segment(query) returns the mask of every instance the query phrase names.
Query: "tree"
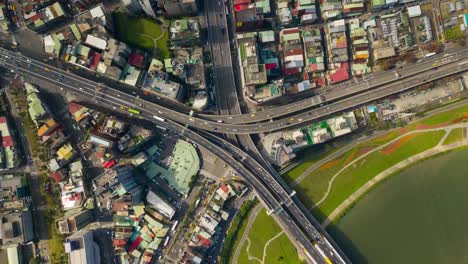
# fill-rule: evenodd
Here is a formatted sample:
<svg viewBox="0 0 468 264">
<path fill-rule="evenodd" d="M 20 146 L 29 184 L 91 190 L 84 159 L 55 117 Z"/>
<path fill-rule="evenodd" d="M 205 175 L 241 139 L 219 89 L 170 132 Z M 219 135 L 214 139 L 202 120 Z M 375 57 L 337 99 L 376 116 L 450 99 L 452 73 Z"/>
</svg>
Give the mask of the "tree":
<svg viewBox="0 0 468 264">
<path fill-rule="evenodd" d="M 39 258 L 33 257 L 29 260 L 29 264 L 40 264 L 41 262 Z"/>
</svg>

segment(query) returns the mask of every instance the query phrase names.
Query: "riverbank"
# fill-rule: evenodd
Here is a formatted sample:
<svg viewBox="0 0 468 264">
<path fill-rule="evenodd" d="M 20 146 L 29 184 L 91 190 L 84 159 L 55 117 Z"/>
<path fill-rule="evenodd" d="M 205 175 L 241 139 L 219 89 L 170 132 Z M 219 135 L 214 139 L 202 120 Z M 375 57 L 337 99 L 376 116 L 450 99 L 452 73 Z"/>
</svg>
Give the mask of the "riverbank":
<svg viewBox="0 0 468 264">
<path fill-rule="evenodd" d="M 399 173 L 407 168 L 425 160 L 433 158 L 439 155 L 444 154 L 448 152 L 468 147 L 468 143 L 467 139 L 464 139 L 463 142 L 455 143 L 448 145 L 439 145 L 433 148 L 413 156 L 385 170 L 369 181 L 360 188 L 342 203 L 322 222 L 322 226 L 327 227 L 330 223 L 335 223 L 340 220 L 340 218 L 344 216 L 347 211 L 367 193 L 372 190 L 375 186 L 387 178 L 395 175 Z"/>
</svg>

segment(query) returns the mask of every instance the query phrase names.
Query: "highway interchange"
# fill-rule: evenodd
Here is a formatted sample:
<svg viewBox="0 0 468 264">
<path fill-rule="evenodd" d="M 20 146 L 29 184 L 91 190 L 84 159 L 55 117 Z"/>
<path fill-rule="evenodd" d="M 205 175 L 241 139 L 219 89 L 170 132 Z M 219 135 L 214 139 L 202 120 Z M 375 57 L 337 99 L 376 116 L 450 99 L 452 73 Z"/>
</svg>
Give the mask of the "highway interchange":
<svg viewBox="0 0 468 264">
<path fill-rule="evenodd" d="M 427 70 L 406 78 L 369 90 L 349 96 L 343 96 L 344 99 L 340 100 L 327 94 L 323 94 L 324 98 L 334 100 L 314 109 L 305 108 L 305 111 L 286 117 L 266 122 L 258 123 L 232 124 L 204 119 L 204 116 L 191 116 L 187 113 L 182 113 L 116 90 L 101 85 L 102 89 L 98 92 L 96 89 L 97 83 L 70 73 L 51 67 L 46 64 L 36 61 L 28 62 L 28 58 L 20 54 L 4 49 L 0 49 L 0 53 L 12 59 L 3 58 L 0 62 L 5 66 L 17 68 L 17 72 L 34 76 L 43 80 L 53 82 L 57 84 L 76 87 L 82 90 L 87 89 L 91 90 L 95 99 L 109 98 L 117 102 L 121 102 L 120 106 L 130 107 L 141 110 L 148 109 L 156 110 L 154 114 L 189 126 L 207 131 L 226 134 L 255 134 L 273 131 L 299 125 L 378 99 L 445 76 L 465 71 L 468 52 L 468 49 L 461 50 L 444 57 L 440 56 L 428 66 Z M 433 63 L 439 65 L 434 71 Z M 268 114 L 273 110 L 267 110 Z M 260 111 L 254 115 L 260 115 Z M 242 116 L 251 116 L 247 114 Z"/>
<path fill-rule="evenodd" d="M 169 120 L 163 122 L 153 118 L 157 115 L 161 116 L 163 112 L 159 110 L 142 108 L 139 117 L 173 130 L 196 143 L 209 149 L 222 160 L 229 164 L 253 186 L 260 199 L 270 212 L 274 212 L 276 217 L 284 228 L 288 230 L 290 236 L 295 238 L 295 245 L 300 244 L 306 255 L 310 256 L 309 263 L 325 263 L 324 259 L 312 245 L 311 241 L 321 246 L 333 263 L 347 263 L 341 259 L 346 258 L 339 249 L 335 249 L 328 244 L 312 224 L 309 217 L 302 212 L 304 206 L 296 204 L 298 200 L 290 198 L 290 193 L 283 189 L 284 184 L 278 184 L 277 178 L 273 176 L 254 159 L 230 143 L 215 137 L 217 144 L 204 138 L 194 131 Z M 26 57 L 20 54 L 0 48 L 0 66 L 15 72 L 31 78 L 49 82 L 84 99 L 110 108 L 116 111 L 126 110 L 131 107 L 138 108 L 143 105 L 142 100 L 133 96 L 116 91 L 109 87 L 96 88 L 98 84 Z M 323 235 L 327 235 L 322 229 Z"/>
<path fill-rule="evenodd" d="M 273 212 L 283 227 L 287 227 L 288 231 L 311 257 L 310 262 L 315 263 L 324 263 L 323 259 L 309 241 L 314 241 L 324 249 L 326 255 L 335 263 L 344 263 L 350 261 L 341 259 L 347 258 L 327 243 L 322 235 L 326 235 L 311 218 L 295 196 L 290 197 L 291 192 L 282 181 L 262 166 L 254 159 L 232 144 L 215 136 L 202 137 L 200 132 L 196 132 L 186 126 L 180 125 L 170 120 L 208 131 L 236 134 L 251 134 L 283 128 L 290 125 L 283 125 L 288 122 L 292 125 L 315 119 L 353 107 L 425 82 L 466 70 L 466 50 L 461 51 L 453 57 L 439 57 L 437 70 L 425 71 L 422 76 L 409 77 L 394 85 L 386 86 L 352 96 L 338 102 L 328 104 L 301 114 L 296 117 L 289 117 L 264 123 L 265 127 L 261 128 L 259 124 L 246 124 L 238 125 L 205 120 L 174 111 L 143 100 L 134 96 L 117 91 L 109 87 L 96 88 L 98 84 L 88 80 L 26 57 L 20 54 L 0 48 L 0 66 L 17 73 L 53 83 L 66 90 L 84 98 L 109 107 L 117 111 L 125 110 L 129 108 L 138 109 L 142 112 L 140 117 L 171 129 L 190 139 L 197 144 L 203 145 L 229 164 L 243 176 L 255 189 L 260 198 L 269 210 Z M 154 119 L 154 115 L 169 119 L 164 122 Z M 269 127 L 270 124 L 283 126 Z"/>
</svg>

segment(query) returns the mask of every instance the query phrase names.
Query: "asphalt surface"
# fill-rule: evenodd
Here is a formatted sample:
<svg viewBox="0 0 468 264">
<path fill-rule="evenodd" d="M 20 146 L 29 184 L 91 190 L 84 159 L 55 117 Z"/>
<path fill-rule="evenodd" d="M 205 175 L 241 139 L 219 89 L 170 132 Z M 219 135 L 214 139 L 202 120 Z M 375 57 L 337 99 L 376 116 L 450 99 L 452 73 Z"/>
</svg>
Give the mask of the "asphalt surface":
<svg viewBox="0 0 468 264">
<path fill-rule="evenodd" d="M 108 87 L 104 87 L 98 91 L 95 84 L 85 79 L 27 58 L 20 54 L 0 49 L 0 65 L 22 74 L 49 81 L 74 92 L 98 103 L 103 103 L 116 110 L 128 110 L 128 106 L 141 110 L 141 118 L 155 121 L 154 116 L 158 115 L 162 116 L 167 112 L 171 114 L 175 112 L 156 105 L 151 104 L 151 110 L 146 110 L 148 103 L 132 96 L 115 91 Z M 228 146 L 231 153 L 239 154 L 237 164 L 233 167 L 249 180 L 249 176 L 246 176 L 245 168 L 239 164 L 246 164 L 246 160 L 251 163 L 250 169 L 263 179 L 267 187 L 263 186 L 266 190 L 261 190 L 254 174 L 250 174 L 250 182 L 257 190 L 269 209 L 277 210 L 276 217 L 280 218 L 283 214 L 290 218 L 279 219 L 289 227 L 293 227 L 291 233 L 302 233 L 297 239 L 304 239 L 303 245 L 310 246 L 308 239 L 301 230 L 306 231 L 310 238 L 311 233 L 314 239 L 319 239 L 318 233 L 312 224 L 311 216 L 304 214 L 301 208 L 301 204 L 293 197 L 293 202 L 288 198 L 290 193 L 285 190 L 274 177 L 254 160 L 233 146 Z M 351 107 L 388 94 L 402 89 L 401 85 L 392 85 L 393 89 L 383 88 L 351 97 L 331 106 L 322 107 L 316 110 L 325 110 L 325 115 Z M 431 71 L 431 76 L 426 78 L 412 77 L 404 80 L 414 86 L 427 81 L 431 78 L 438 78 L 458 72 L 464 71 L 466 67 L 466 59 L 450 58 L 438 61 L 442 64 L 446 61 L 447 65 L 441 66 L 435 71 Z M 194 135 L 200 137 L 197 133 L 185 128 L 173 130 L 183 134 L 188 131 L 193 135 L 187 137 L 193 139 Z M 308 255 L 319 254 L 311 247 L 306 250 Z M 230 164 L 235 164 L 227 158 L 229 156 L 216 154 Z M 268 190 L 272 190 L 276 197 L 265 197 L 264 194 L 270 194 Z M 333 247 L 328 247 L 330 256 L 339 255 L 333 252 Z M 316 244 L 324 247 L 328 244 L 324 241 Z M 214 145 L 205 141 L 203 146 Z M 286 206 L 282 207 L 283 202 L 287 202 Z M 294 215 L 294 222 L 289 216 Z M 166 125 L 173 122 L 162 122 Z M 184 115 L 176 112 L 176 116 Z M 275 207 L 272 201 L 278 203 Z M 219 144 L 228 144 L 223 141 Z M 189 116 L 189 122 L 198 123 L 190 120 Z M 253 125 L 242 125 L 247 127 Z M 227 127 L 228 124 L 221 124 Z M 219 132 L 227 133 L 224 130 Z M 311 118 L 319 118 L 315 116 Z"/>
<path fill-rule="evenodd" d="M 318 94 L 325 96 L 328 101 L 344 97 L 355 93 L 360 92 L 386 84 L 393 82 L 400 81 L 405 78 L 430 70 L 441 60 L 449 58 L 450 56 L 463 55 L 467 55 L 467 47 L 462 47 L 426 58 L 417 63 L 406 66 L 402 68 L 384 72 L 367 74 L 360 78 L 356 78 L 346 82 L 329 86 L 319 89 Z M 205 115 L 199 114 L 201 118 L 214 121 L 221 120 L 226 123 L 237 124 L 241 124 L 265 121 L 268 120 L 304 110 L 315 106 L 311 98 L 303 99 L 303 100 L 280 106 L 275 107 L 264 111 L 259 111 L 253 114 L 221 116 Z M 223 77 L 223 84 L 227 83 Z"/>
<path fill-rule="evenodd" d="M 270 207 L 270 212 L 275 210 L 278 212 L 275 216 L 281 224 L 283 229 L 288 233 L 296 247 L 302 249 L 306 252 L 310 262 L 315 263 L 324 261 L 318 250 L 310 245 L 311 240 L 320 242 L 321 237 L 318 231 L 310 224 L 309 219 L 304 219 L 304 216 L 297 206 L 289 199 L 290 190 L 285 191 L 284 186 L 278 183 L 276 178 L 280 177 L 268 162 L 264 160 L 258 151 L 250 135 L 227 135 L 227 139 L 231 142 L 243 147 L 245 151 L 255 158 L 247 159 L 238 148 L 207 133 L 203 133 L 206 137 L 211 139 L 215 144 L 231 151 L 233 153 L 238 153 L 242 162 L 247 163 L 249 167 L 253 169 L 265 184 L 274 190 L 273 193 L 278 194 L 276 198 L 283 203 L 286 199 L 290 207 L 285 210 L 279 209 L 281 205 L 276 205 L 276 209 Z M 234 78 L 233 65 L 231 59 L 231 52 L 229 38 L 229 30 L 226 21 L 225 4 L 221 1 L 208 1 L 205 7 L 208 24 L 208 34 L 212 51 L 215 81 L 217 105 L 220 115 L 240 115 L 242 112 L 236 88 L 236 81 Z M 328 255 L 332 260 L 334 257 L 334 253 L 338 256 L 340 255 L 331 247 L 326 246 L 328 252 L 334 252 Z M 269 191 L 255 188 L 258 196 L 262 192 Z M 293 217 L 296 221 L 293 220 L 286 211 L 292 212 Z M 341 260 L 335 260 L 335 263 L 346 263 Z M 243 175 L 235 166 L 232 167 Z"/>
<path fill-rule="evenodd" d="M 170 109 L 144 100 L 135 96 L 115 90 L 107 86 L 100 85 L 101 89 L 96 89 L 98 84 L 90 80 L 28 58 L 18 53 L 0 48 L 0 65 L 8 69 L 53 83 L 67 89 L 75 90 L 79 94 L 85 95 L 91 100 L 105 102 L 113 101 L 113 109 L 127 111 L 129 107 L 144 112 L 148 112 L 155 116 L 170 119 L 183 124 L 204 130 L 218 133 L 239 135 L 244 134 L 255 134 L 274 131 L 294 126 L 298 126 L 311 121 L 382 98 L 411 88 L 427 82 L 453 74 L 466 71 L 467 67 L 468 48 L 438 58 L 430 64 L 431 68 L 423 72 L 368 91 L 349 96 L 344 99 L 338 100 L 332 95 L 322 95 L 329 100 L 337 100 L 323 106 L 288 117 L 268 122 L 253 124 L 230 124 L 206 120 Z M 440 66 L 434 68 L 435 64 Z M 252 115 L 242 115 L 247 117 Z"/>
<path fill-rule="evenodd" d="M 311 241 L 320 238 L 319 234 L 310 223 L 304 230 L 305 219 L 296 204 L 289 201 L 289 196 L 275 178 L 252 158 L 233 145 L 223 140 L 215 144 L 209 141 L 197 133 L 187 128 L 169 120 L 162 121 L 154 118 L 155 112 L 144 109 L 137 117 L 147 120 L 170 129 L 190 139 L 196 143 L 206 147 L 222 160 L 231 165 L 231 167 L 244 177 L 249 184 L 255 188 L 260 199 L 271 212 L 275 212 L 275 215 L 283 227 L 287 227 L 290 233 L 309 255 L 315 259 L 314 263 L 325 263 L 316 249 L 312 246 Z M 85 82 L 79 77 L 65 78 L 67 73 L 57 69 L 52 69 L 50 66 L 46 67 L 41 63 L 36 62 L 26 58 L 16 53 L 7 52 L 8 55 L 2 54 L 0 49 L 0 58 L 5 58 L 0 61 L 0 65 L 4 67 L 12 67 L 13 71 L 33 77 L 40 80 L 47 80 L 58 85 L 59 87 L 95 103 L 106 105 L 115 110 L 119 111 L 122 105 L 129 105 L 129 102 L 136 102 L 130 106 L 141 104 L 138 100 L 127 95 L 114 92 L 113 95 L 96 96 L 97 91 L 94 86 L 84 85 Z M 284 201 L 288 201 L 288 207 L 283 207 Z M 52 75 L 55 79 L 43 75 Z M 297 217 L 302 217 L 298 221 Z M 331 253 L 335 249 L 330 249 Z"/>
</svg>

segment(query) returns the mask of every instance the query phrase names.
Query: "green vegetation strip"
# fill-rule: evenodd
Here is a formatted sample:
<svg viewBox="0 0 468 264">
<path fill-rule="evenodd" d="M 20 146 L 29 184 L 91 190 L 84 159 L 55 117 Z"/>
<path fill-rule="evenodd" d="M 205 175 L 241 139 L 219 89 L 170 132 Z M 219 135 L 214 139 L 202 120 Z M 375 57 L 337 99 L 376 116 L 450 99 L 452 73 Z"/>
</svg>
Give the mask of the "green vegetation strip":
<svg viewBox="0 0 468 264">
<path fill-rule="evenodd" d="M 462 128 L 454 128 L 456 129 L 452 129 L 446 139 L 444 140 L 443 145 L 450 145 L 450 144 L 458 142 L 462 140 L 463 138 L 463 132 Z"/>
<path fill-rule="evenodd" d="M 117 38 L 123 42 L 150 52 L 156 49 L 157 58 L 161 59 L 170 58 L 170 55 L 168 45 L 168 32 L 164 28 L 155 21 L 151 19 L 142 17 L 132 17 L 120 12 L 115 12 L 113 15 Z M 154 47 L 154 39 L 158 39 L 156 42 L 156 47 Z"/>
<path fill-rule="evenodd" d="M 348 167 L 335 179 L 330 192 L 325 200 L 313 210 L 313 214 L 321 221 L 346 199 L 371 179 L 386 169 L 414 155 L 436 146 L 445 133 L 444 131 L 437 131 L 433 132 L 425 132 L 419 133 L 394 150 L 391 154 L 387 154 L 381 151 L 374 152 L 359 161 L 353 166 Z"/>
<path fill-rule="evenodd" d="M 242 227 L 244 223 L 248 218 L 248 216 L 252 208 L 254 208 L 256 201 L 248 200 L 250 201 L 245 202 L 241 208 L 239 212 L 232 222 L 227 232 L 223 246 L 220 255 L 221 259 L 221 263 L 226 264 L 230 262 L 230 258 L 234 249 L 237 247 L 233 246 L 236 244 L 237 240 L 239 234 L 243 234 L 239 231 L 243 230 Z"/>
<path fill-rule="evenodd" d="M 268 241 L 277 235 L 282 231 L 272 217 L 267 215 L 265 209 L 262 209 L 257 216 L 252 226 L 253 226 L 248 235 L 250 242 L 249 252 L 251 256 L 262 260 L 264 247 Z M 304 262 L 299 259 L 297 250 L 284 233 L 270 243 L 266 251 L 265 263 L 276 263 L 299 264 Z M 249 260 L 247 250 L 247 242 L 244 244 L 238 259 L 238 264 L 242 264 L 259 263 Z"/>
</svg>

